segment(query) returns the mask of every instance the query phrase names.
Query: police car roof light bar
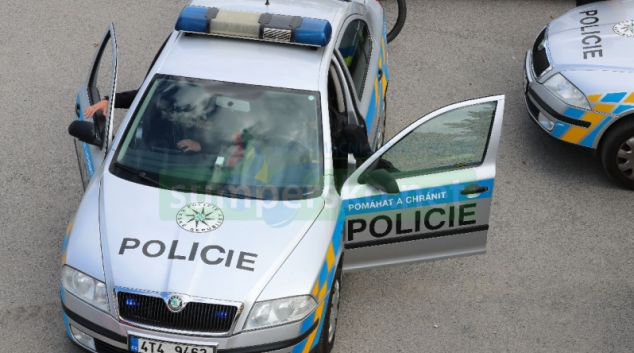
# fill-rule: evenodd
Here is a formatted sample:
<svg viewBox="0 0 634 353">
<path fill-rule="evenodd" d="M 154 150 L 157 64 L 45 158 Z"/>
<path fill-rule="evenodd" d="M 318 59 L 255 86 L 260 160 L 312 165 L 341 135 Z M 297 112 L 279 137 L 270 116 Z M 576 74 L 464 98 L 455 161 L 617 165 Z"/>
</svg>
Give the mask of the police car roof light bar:
<svg viewBox="0 0 634 353">
<path fill-rule="evenodd" d="M 326 20 L 274 14 L 221 9 L 196 6 L 186 6 L 182 11 L 177 21 L 175 29 L 183 32 L 243 38 L 274 42 L 287 43 L 321 47 L 329 43 L 332 33 L 331 24 Z"/>
</svg>

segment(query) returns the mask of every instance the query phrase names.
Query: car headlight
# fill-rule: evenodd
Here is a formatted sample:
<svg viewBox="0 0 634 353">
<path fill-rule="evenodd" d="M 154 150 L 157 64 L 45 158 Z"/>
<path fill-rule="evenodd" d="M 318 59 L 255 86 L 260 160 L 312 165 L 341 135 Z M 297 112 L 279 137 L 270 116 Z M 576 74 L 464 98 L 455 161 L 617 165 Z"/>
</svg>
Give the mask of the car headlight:
<svg viewBox="0 0 634 353">
<path fill-rule="evenodd" d="M 589 110 L 591 109 L 590 105 L 585 95 L 580 91 L 569 81 L 565 77 L 559 73 L 557 73 L 547 80 L 543 85 L 552 93 L 567 104 L 584 109 Z"/>
<path fill-rule="evenodd" d="M 62 284 L 65 289 L 82 300 L 99 309 L 107 312 L 109 309 L 109 304 L 107 292 L 105 284 L 91 277 L 68 266 L 64 266 L 62 269 Z"/>
<path fill-rule="evenodd" d="M 316 306 L 316 302 L 312 296 L 301 296 L 274 300 L 261 302 L 256 302 L 251 310 L 244 327 L 245 331 L 286 324 L 300 320 L 304 318 L 314 310 Z"/>
</svg>

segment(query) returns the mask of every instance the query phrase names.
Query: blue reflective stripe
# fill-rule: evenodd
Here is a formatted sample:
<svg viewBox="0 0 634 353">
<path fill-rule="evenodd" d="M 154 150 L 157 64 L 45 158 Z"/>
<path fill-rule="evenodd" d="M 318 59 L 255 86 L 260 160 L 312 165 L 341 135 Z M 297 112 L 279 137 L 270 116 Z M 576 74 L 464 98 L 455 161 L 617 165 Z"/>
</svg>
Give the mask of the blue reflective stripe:
<svg viewBox="0 0 634 353">
<path fill-rule="evenodd" d="M 82 142 L 82 149 L 87 169 L 89 179 L 91 178 L 94 173 L 94 166 L 91 153 L 89 147 L 87 143 Z"/>
<path fill-rule="evenodd" d="M 612 114 L 617 115 L 618 115 L 628 110 L 633 109 L 634 109 L 634 105 L 620 105 L 619 107 L 614 110 Z"/>
<path fill-rule="evenodd" d="M 585 113 L 585 111 L 583 110 L 569 107 L 564 113 L 565 116 L 577 119 L 581 119 L 581 118 Z"/>
<path fill-rule="evenodd" d="M 433 206 L 450 203 L 478 200 L 478 199 L 491 198 L 494 184 L 494 179 L 487 179 L 456 184 L 444 185 L 436 187 L 404 191 L 397 195 L 393 195 L 385 194 L 343 201 L 343 205 L 346 215 L 352 215 L 370 213 L 419 207 Z M 474 184 L 485 187 L 489 187 L 487 191 L 480 194 L 475 197 L 470 198 L 460 193 L 466 186 Z"/>
<path fill-rule="evenodd" d="M 71 333 L 69 324 L 67 315 L 63 312 L 62 312 L 64 324 L 65 326 L 66 332 L 68 336 L 73 342 L 75 341 Z"/>
<path fill-rule="evenodd" d="M 321 335 L 325 320 L 325 317 L 328 310 L 330 295 L 330 292 L 324 298 L 324 307 L 322 311 L 322 316 L 319 323 L 319 327 L 317 328 L 317 332 L 313 341 L 311 348 L 311 351 L 320 341 Z M 330 291 L 330 287 L 329 290 Z"/>
<path fill-rule="evenodd" d="M 605 95 L 601 101 L 602 102 L 613 103 L 617 103 L 619 102 L 626 96 L 627 92 L 623 92 L 619 93 L 610 93 Z"/>
<path fill-rule="evenodd" d="M 89 148 L 88 144 L 84 142 L 81 142 L 83 158 L 84 158 L 89 179 L 91 178 L 94 172 L 94 164 L 92 159 L 92 155 Z M 76 98 L 76 104 L 80 105 L 80 109 L 82 108 L 80 102 L 80 94 L 79 92 Z M 78 120 L 83 121 L 85 120 L 82 112 L 80 111 L 78 118 Z"/>
<path fill-rule="evenodd" d="M 555 125 L 555 127 L 552 133 L 550 134 L 555 137 L 560 139 L 570 128 L 571 126 L 568 124 L 561 122 L 558 121 Z"/>
<path fill-rule="evenodd" d="M 203 33 L 207 33 L 207 29 L 208 21 L 206 14 L 209 8 L 204 7 L 190 6 L 186 6 L 182 11 L 177 21 L 175 26 L 175 30 L 180 31 L 196 32 Z"/>
<path fill-rule="evenodd" d="M 374 87 L 371 96 L 371 98 L 366 116 L 366 126 L 368 135 L 368 137 L 371 131 L 373 121 L 377 112 L 376 111 L 376 93 Z"/>
<path fill-rule="evenodd" d="M 607 124 L 611 121 L 613 117 L 609 116 L 601 122 L 598 126 L 579 143 L 580 145 L 588 147 L 592 147 L 596 138 L 598 134 L 605 126 Z"/>
<path fill-rule="evenodd" d="M 343 208 L 341 208 L 337 219 L 337 222 L 333 235 L 332 243 L 335 256 L 336 258 L 338 254 L 341 246 L 343 230 L 344 221 L 345 217 L 345 213 Z"/>
</svg>

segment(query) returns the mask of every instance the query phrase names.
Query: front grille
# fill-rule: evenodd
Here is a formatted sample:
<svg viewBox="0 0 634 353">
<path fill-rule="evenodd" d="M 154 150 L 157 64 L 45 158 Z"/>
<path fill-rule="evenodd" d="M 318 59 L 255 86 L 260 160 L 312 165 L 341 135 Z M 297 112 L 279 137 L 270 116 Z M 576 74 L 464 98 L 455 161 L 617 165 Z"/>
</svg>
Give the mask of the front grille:
<svg viewBox="0 0 634 353">
<path fill-rule="evenodd" d="M 181 331 L 208 333 L 226 333 L 230 330 L 238 310 L 237 306 L 192 302 L 187 303 L 181 311 L 176 313 L 170 311 L 163 298 L 122 292 L 118 292 L 117 297 L 120 317 L 127 322 L 158 328 Z"/>
<path fill-rule="evenodd" d="M 532 54 L 533 68 L 536 76 L 538 77 L 542 75 L 551 65 L 548 57 L 546 45 L 539 47 L 546 37 L 546 33 L 547 29 L 545 28 L 538 36 L 533 47 Z"/>
<path fill-rule="evenodd" d="M 95 339 L 95 350 L 99 353 L 125 353 L 130 352 L 126 349 L 122 349 L 111 345 L 99 340 Z"/>
</svg>

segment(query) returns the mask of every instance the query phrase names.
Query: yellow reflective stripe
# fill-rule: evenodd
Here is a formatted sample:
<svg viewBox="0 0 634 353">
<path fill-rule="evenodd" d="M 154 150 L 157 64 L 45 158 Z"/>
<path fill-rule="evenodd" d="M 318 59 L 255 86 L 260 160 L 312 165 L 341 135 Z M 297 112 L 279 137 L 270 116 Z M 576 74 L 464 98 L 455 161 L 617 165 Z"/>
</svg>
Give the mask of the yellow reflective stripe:
<svg viewBox="0 0 634 353">
<path fill-rule="evenodd" d="M 624 103 L 634 103 L 634 92 L 630 94 L 624 101 Z"/>
<path fill-rule="evenodd" d="M 379 114 L 380 104 L 381 102 L 379 94 L 378 80 L 378 76 L 376 79 L 375 77 L 374 85 L 375 103 L 375 114 Z"/>
<path fill-rule="evenodd" d="M 305 353 L 309 353 L 312 347 L 316 335 L 319 330 L 315 329 L 309 336 L 302 352 Z M 319 320 L 321 317 L 322 311 L 323 313 L 324 302 L 322 302 L 318 307 L 315 313 L 315 321 Z M 322 327 L 322 335 L 325 328 L 325 324 Z"/>
<path fill-rule="evenodd" d="M 570 129 L 562 136 L 562 140 L 572 143 L 577 144 L 586 136 L 596 128 L 598 124 L 606 118 L 605 115 L 600 114 L 592 112 L 588 112 L 584 114 L 581 120 L 590 122 L 591 126 L 587 128 L 575 126 Z"/>
<path fill-rule="evenodd" d="M 334 266 L 335 258 L 334 249 L 332 243 L 333 242 L 331 242 L 328 250 L 326 259 L 328 272 L 330 272 L 333 266 Z"/>
<path fill-rule="evenodd" d="M 597 94 L 593 95 L 589 95 L 588 98 L 591 102 L 596 102 L 600 100 L 598 99 L 600 99 L 602 95 L 600 94 Z"/>
<path fill-rule="evenodd" d="M 73 227 L 75 219 L 73 219 L 69 224 L 66 231 L 66 235 L 68 236 Z"/>
<path fill-rule="evenodd" d="M 316 299 L 319 293 L 319 285 L 318 281 L 316 281 L 312 291 L 313 298 L 314 296 Z"/>
<path fill-rule="evenodd" d="M 594 106 L 594 110 L 599 112 L 610 113 L 614 109 L 615 105 L 616 104 L 609 104 L 599 103 L 601 104 L 597 104 Z"/>
</svg>

